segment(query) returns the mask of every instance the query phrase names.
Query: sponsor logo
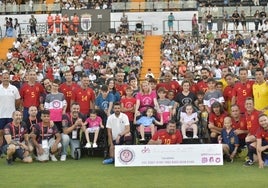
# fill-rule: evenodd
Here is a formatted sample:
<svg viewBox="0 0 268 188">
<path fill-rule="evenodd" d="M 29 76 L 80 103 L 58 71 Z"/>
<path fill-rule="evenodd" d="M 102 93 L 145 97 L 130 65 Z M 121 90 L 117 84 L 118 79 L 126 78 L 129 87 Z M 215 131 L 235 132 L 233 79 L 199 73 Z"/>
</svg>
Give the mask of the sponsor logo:
<svg viewBox="0 0 268 188">
<path fill-rule="evenodd" d="M 81 17 L 81 27 L 83 31 L 89 31 L 91 28 L 91 24 L 92 26 L 91 22 L 92 24 L 91 17 L 93 15 L 89 14 L 82 14 Z"/>
</svg>

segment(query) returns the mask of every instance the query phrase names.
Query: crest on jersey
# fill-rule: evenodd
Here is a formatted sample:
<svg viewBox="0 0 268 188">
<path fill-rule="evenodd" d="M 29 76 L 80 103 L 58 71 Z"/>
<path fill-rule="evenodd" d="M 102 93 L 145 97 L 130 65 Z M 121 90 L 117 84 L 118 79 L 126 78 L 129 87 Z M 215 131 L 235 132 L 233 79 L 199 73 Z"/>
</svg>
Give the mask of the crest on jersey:
<svg viewBox="0 0 268 188">
<path fill-rule="evenodd" d="M 81 17 L 81 27 L 83 31 L 89 31 L 91 28 L 91 24 L 92 26 L 91 21 L 91 16 L 93 15 L 89 14 L 82 14 Z"/>
</svg>

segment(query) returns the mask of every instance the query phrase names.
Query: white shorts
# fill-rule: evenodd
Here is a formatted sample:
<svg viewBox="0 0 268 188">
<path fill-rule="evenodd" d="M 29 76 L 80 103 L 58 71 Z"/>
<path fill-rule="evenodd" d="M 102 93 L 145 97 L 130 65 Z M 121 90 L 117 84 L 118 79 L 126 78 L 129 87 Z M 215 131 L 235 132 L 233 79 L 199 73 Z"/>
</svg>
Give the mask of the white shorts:
<svg viewBox="0 0 268 188">
<path fill-rule="evenodd" d="M 89 133 L 93 133 L 98 130 L 99 130 L 99 127 L 90 127 L 92 128 L 87 128 L 87 130 Z"/>
<path fill-rule="evenodd" d="M 55 140 L 56 139 L 52 138 L 48 141 L 48 147 L 43 147 L 42 144 L 40 144 L 44 150 L 44 153 L 41 155 L 37 155 L 37 160 L 40 161 L 47 161 L 49 160 L 49 156 L 50 152 L 49 152 L 51 147 L 52 147 L 55 142 Z M 58 143 L 58 148 L 61 148 L 62 146 L 62 144 L 60 143 Z"/>
</svg>

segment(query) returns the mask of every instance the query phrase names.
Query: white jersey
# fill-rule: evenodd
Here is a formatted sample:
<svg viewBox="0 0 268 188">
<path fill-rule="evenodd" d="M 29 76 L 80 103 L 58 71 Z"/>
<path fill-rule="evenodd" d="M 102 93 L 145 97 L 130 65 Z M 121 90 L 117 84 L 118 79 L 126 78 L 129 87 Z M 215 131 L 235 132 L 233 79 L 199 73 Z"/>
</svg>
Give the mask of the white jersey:
<svg viewBox="0 0 268 188">
<path fill-rule="evenodd" d="M 127 115 L 121 112 L 118 118 L 117 116 L 116 118 L 115 114 L 113 114 L 108 117 L 106 127 L 112 129 L 112 135 L 114 141 L 117 137 L 118 135 L 119 134 L 125 130 L 125 127 L 130 125 L 129 120 Z"/>
<path fill-rule="evenodd" d="M 10 84 L 9 85 L 7 88 L 4 88 L 2 84 L 0 86 L 0 118 L 12 118 L 12 113 L 16 110 L 15 106 L 15 102 L 16 100 L 21 98 L 18 90 L 16 87 Z"/>
</svg>

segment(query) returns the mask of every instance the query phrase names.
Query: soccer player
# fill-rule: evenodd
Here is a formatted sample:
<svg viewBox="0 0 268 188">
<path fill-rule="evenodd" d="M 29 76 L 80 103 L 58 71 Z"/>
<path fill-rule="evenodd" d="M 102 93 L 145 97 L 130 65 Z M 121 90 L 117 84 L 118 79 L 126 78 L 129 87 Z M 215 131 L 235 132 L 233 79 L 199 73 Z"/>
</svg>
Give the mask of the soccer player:
<svg viewBox="0 0 268 188">
<path fill-rule="evenodd" d="M 128 86 L 125 82 L 124 84 L 124 79 L 125 73 L 122 71 L 118 71 L 116 75 L 116 79 L 115 86 L 116 91 L 118 91 L 119 92 L 121 97 L 125 95 L 126 93 L 125 94 L 126 89 Z"/>
<path fill-rule="evenodd" d="M 50 111 L 46 110 L 42 110 L 44 111 L 41 111 L 41 118 L 42 122 L 39 123 L 34 125 L 33 130 L 31 134 L 31 139 L 36 150 L 37 156 L 37 160 L 41 162 L 43 162 L 48 161 L 50 156 L 52 161 L 56 162 L 57 160 L 58 159 L 54 156 L 61 150 L 61 136 L 58 130 L 56 125 L 51 121 L 50 120 Z"/>
<path fill-rule="evenodd" d="M 248 133 L 246 121 L 245 117 L 241 115 L 240 110 L 238 106 L 239 105 L 232 105 L 230 110 L 231 110 L 232 128 L 235 129 L 234 133 L 238 136 L 239 140 L 239 147 L 244 147 L 245 145 L 245 139 Z"/>
<path fill-rule="evenodd" d="M 256 145 L 257 149 L 257 153 L 259 164 L 259 168 L 263 168 L 264 166 L 268 166 L 268 157 L 267 153 L 268 149 L 268 116 L 265 114 L 263 114 L 259 116 L 259 120 L 260 128 L 257 133 L 256 136 L 257 140 Z"/>
<path fill-rule="evenodd" d="M 23 162 L 27 163 L 31 163 L 32 159 L 30 155 L 31 149 L 32 148 L 29 142 L 28 131 L 26 125 L 22 120 L 22 115 L 20 111 L 14 111 L 12 115 L 12 122 L 8 123 L 4 128 L 4 143 L 3 150 L 6 155 L 6 160 L 8 165 L 12 165 L 12 163 L 16 158 L 20 158 Z"/>
<path fill-rule="evenodd" d="M 95 98 L 95 94 L 93 90 L 89 87 L 89 80 L 88 76 L 84 75 L 82 75 L 81 78 L 81 87 L 78 88 L 74 90 L 72 97 L 71 104 L 74 102 L 77 102 L 80 106 L 81 113 L 85 115 L 88 115 L 89 111 L 89 109 L 94 109 L 95 107 L 95 102 L 94 104 Z"/>
<path fill-rule="evenodd" d="M 228 73 L 225 77 L 226 83 L 227 81 L 227 86 L 225 88 L 223 92 L 223 96 L 225 101 L 225 105 L 224 105 L 226 110 L 229 112 L 230 112 L 231 104 L 233 95 L 232 97 L 232 94 L 235 82 L 235 77 L 232 73 Z"/>
<path fill-rule="evenodd" d="M 62 149 L 60 161 L 65 161 L 66 159 L 68 146 L 70 145 L 72 159 L 76 157 L 74 153 L 76 148 L 80 148 L 81 143 L 80 142 L 80 132 L 82 125 L 85 120 L 86 117 L 80 113 L 80 107 L 78 103 L 72 103 L 71 107 L 70 108 L 71 112 L 69 113 L 64 114 L 62 118 L 62 122 L 63 132 L 61 136 L 62 138 Z M 78 154 L 78 160 L 81 156 L 81 149 L 77 150 Z"/>
<path fill-rule="evenodd" d="M 232 105 L 235 104 L 237 104 L 238 105 L 241 112 L 241 113 L 245 113 L 246 109 L 245 108 L 245 102 L 248 97 L 253 97 L 252 87 L 254 83 L 254 81 L 250 80 L 248 80 L 248 70 L 245 68 L 240 68 L 239 71 L 239 75 L 240 81 L 235 84 L 234 86 L 232 96 L 233 94 L 232 101 Z"/>
<path fill-rule="evenodd" d="M 207 82 L 208 78 L 210 78 L 210 72 L 208 68 L 202 68 L 201 70 L 201 74 L 202 80 L 197 83 L 197 87 L 198 91 L 203 91 L 205 93 L 207 91 L 208 87 Z"/>
<path fill-rule="evenodd" d="M 78 84 L 72 81 L 73 77 L 72 72 L 70 71 L 66 71 L 64 74 L 64 76 L 66 80 L 66 82 L 62 83 L 59 88 L 59 91 L 63 93 L 65 97 L 66 103 L 67 101 L 67 105 L 66 112 L 68 113 L 70 112 L 71 100 L 73 91 L 78 88 L 79 88 Z"/>
<path fill-rule="evenodd" d="M 23 118 L 27 118 L 29 115 L 28 113 L 30 105 L 31 106 L 36 106 L 38 109 L 40 106 L 40 97 L 41 97 L 43 93 L 45 93 L 43 86 L 40 83 L 36 82 L 37 78 L 36 71 L 34 70 L 29 70 L 27 74 L 28 74 L 28 82 L 23 84 L 23 85 L 20 89 L 20 93 L 22 101 L 22 104 L 24 108 L 23 111 Z"/>
<path fill-rule="evenodd" d="M 15 110 L 17 108 L 20 106 L 20 95 L 18 89 L 14 86 L 10 84 L 10 76 L 9 72 L 5 71 L 3 71 L 2 76 L 2 83 L 0 86 L 0 149 L 3 143 L 3 136 L 4 134 L 3 129 L 6 124 L 12 121 L 12 114 Z M 0 151 L 0 156 L 1 154 L 1 149 Z"/>
<path fill-rule="evenodd" d="M 174 120 L 170 120 L 167 125 L 166 128 L 167 129 L 162 129 L 156 132 L 153 136 L 148 143 L 149 144 L 155 145 L 162 144 L 178 144 L 182 143 L 182 136 L 180 131 L 178 130 L 176 130 L 176 122 Z"/>
<path fill-rule="evenodd" d="M 174 80 L 172 80 L 173 75 L 172 74 L 171 72 L 166 72 L 164 77 L 164 81 L 162 83 L 158 83 L 156 89 L 156 91 L 160 88 L 162 87 L 166 89 L 168 91 L 172 90 L 173 92 L 174 90 L 175 95 L 182 91 L 182 89 L 178 82 Z"/>
<path fill-rule="evenodd" d="M 265 80 L 264 77 L 264 70 L 260 68 L 257 68 L 255 74 L 255 78 L 256 80 L 254 84 L 253 85 L 253 89 L 254 105 L 255 109 L 263 112 L 266 114 L 268 114 L 268 84 Z"/>
</svg>

